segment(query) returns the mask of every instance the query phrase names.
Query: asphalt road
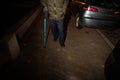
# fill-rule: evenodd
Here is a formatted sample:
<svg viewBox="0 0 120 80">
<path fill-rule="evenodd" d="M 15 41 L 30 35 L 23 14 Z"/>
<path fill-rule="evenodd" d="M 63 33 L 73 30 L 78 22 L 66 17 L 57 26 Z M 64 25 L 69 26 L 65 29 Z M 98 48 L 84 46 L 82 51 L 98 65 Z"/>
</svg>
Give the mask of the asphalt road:
<svg viewBox="0 0 120 80">
<path fill-rule="evenodd" d="M 68 25 L 67 32 L 66 42 L 66 46 L 65 48 L 61 48 L 58 42 L 53 42 L 52 35 L 50 31 L 49 31 L 48 35 L 47 48 L 43 48 L 43 16 L 42 18 L 40 14 L 38 17 L 27 32 L 22 41 L 21 40 L 21 45 L 22 51 L 18 59 L 14 62 L 10 62 L 6 63 L 2 66 L 0 66 L 0 73 L 3 75 L 0 75 L 1 79 L 10 80 L 8 79 L 21 80 L 69 80 L 105 80 L 104 67 L 104 63 L 108 56 L 111 52 L 112 50 L 110 46 L 106 42 L 97 31 L 96 29 L 88 28 L 84 28 L 80 30 L 76 28 L 75 29 L 74 20 L 76 20 L 72 17 Z M 111 30 L 113 31 L 105 30 L 100 30 L 107 39 L 114 45 L 115 45 L 120 38 L 120 30 L 118 29 L 116 30 Z M 27 7 L 26 3 L 20 8 L 28 9 L 28 6 Z M 16 13 L 11 12 L 11 16 Z M 21 5 L 14 5 L 18 7 Z M 12 16 L 8 19 L 12 19 Z M 29 9 L 33 7 L 29 7 L 30 8 Z M 47 30 L 49 29 L 48 27 Z"/>
<path fill-rule="evenodd" d="M 45 49 L 43 46 L 43 18 L 40 14 L 35 21 L 31 26 L 30 28 L 24 36 L 21 42 L 21 53 L 17 60 L 14 62 L 4 64 L 1 68 L 3 68 L 0 72 L 2 73 L 1 78 L 1 79 L 10 80 L 8 79 L 21 80 L 105 80 L 104 68 L 104 64 L 108 56 L 111 52 L 112 50 L 111 48 L 99 34 L 96 30 L 97 29 L 88 28 L 84 28 L 80 30 L 76 28 L 75 29 L 74 20 L 75 20 L 73 17 L 71 18 L 67 28 L 67 34 L 66 41 L 65 40 L 66 47 L 65 48 L 61 48 L 58 42 L 54 42 L 53 39 L 51 32 L 50 30 L 49 32 L 49 24 L 47 24 L 47 30 L 48 34 L 47 41 L 47 46 Z"/>
</svg>

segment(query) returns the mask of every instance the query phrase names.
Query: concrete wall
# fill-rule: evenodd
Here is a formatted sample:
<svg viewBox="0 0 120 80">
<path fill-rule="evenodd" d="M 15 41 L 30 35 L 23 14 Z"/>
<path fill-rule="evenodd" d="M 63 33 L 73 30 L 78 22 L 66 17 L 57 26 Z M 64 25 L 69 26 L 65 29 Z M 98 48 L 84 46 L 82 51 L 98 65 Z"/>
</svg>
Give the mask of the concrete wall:
<svg viewBox="0 0 120 80">
<path fill-rule="evenodd" d="M 18 40 L 18 38 L 21 39 L 32 23 L 40 13 L 42 11 L 42 7 L 40 6 L 39 6 L 37 7 L 29 13 L 28 12 L 27 16 L 25 16 L 14 25 L 13 28 L 10 29 L 8 33 L 6 33 L 6 35 L 0 39 L 0 56 L 3 55 L 8 58 L 8 55 L 11 60 L 16 60 L 20 53 L 20 46 Z"/>
</svg>

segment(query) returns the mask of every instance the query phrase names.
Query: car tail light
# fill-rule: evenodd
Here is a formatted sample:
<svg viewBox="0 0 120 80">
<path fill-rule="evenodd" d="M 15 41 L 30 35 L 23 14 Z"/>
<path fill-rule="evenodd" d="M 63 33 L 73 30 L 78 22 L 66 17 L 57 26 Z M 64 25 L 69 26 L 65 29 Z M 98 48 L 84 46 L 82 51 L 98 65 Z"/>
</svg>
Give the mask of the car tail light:
<svg viewBox="0 0 120 80">
<path fill-rule="evenodd" d="M 98 12 L 98 9 L 93 7 L 84 6 L 83 9 L 84 10 L 93 11 L 94 12 Z"/>
<path fill-rule="evenodd" d="M 119 14 L 120 16 L 120 12 L 118 11 L 112 12 L 115 14 Z"/>
</svg>

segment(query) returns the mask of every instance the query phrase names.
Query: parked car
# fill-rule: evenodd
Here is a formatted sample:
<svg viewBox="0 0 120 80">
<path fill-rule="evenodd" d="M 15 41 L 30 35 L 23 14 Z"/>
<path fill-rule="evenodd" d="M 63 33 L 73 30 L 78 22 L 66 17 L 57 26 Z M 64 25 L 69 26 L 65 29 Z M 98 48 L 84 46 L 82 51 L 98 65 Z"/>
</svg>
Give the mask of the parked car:
<svg viewBox="0 0 120 80">
<path fill-rule="evenodd" d="M 120 39 L 118 42 L 111 53 L 109 55 L 105 62 L 105 74 L 106 80 L 120 80 Z"/>
<path fill-rule="evenodd" d="M 76 26 L 77 28 L 85 26 L 92 27 L 105 28 L 114 27 L 118 27 L 120 26 L 119 21 L 120 23 L 120 0 L 72 0 L 71 5 L 71 12 L 74 17 L 76 17 Z"/>
</svg>

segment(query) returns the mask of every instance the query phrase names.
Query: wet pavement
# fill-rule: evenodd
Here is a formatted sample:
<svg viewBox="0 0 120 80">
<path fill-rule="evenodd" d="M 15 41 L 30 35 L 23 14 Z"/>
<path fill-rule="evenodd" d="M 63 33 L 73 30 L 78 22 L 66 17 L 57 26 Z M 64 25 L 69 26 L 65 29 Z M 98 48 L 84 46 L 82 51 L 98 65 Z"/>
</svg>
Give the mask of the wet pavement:
<svg viewBox="0 0 120 80">
<path fill-rule="evenodd" d="M 111 48 L 99 34 L 96 30 L 97 29 L 87 28 L 79 29 L 75 28 L 74 22 L 74 18 L 72 16 L 68 25 L 67 31 L 67 35 L 65 43 L 65 48 L 61 48 L 58 42 L 54 42 L 53 39 L 51 32 L 50 30 L 49 32 L 49 23 L 47 26 L 48 34 L 47 45 L 45 49 L 43 46 L 43 18 L 40 14 L 35 21 L 33 23 L 30 28 L 24 36 L 21 42 L 21 53 L 17 60 L 14 62 L 6 64 L 1 68 L 5 68 L 1 70 L 2 76 L 2 77 L 7 80 L 9 79 L 20 80 L 105 80 L 104 67 L 104 65 L 105 61 L 112 50 Z"/>
</svg>

